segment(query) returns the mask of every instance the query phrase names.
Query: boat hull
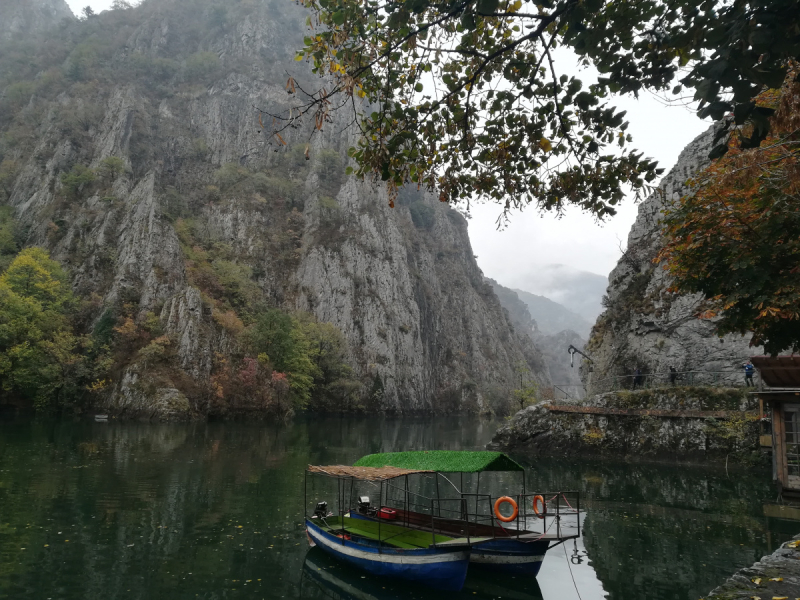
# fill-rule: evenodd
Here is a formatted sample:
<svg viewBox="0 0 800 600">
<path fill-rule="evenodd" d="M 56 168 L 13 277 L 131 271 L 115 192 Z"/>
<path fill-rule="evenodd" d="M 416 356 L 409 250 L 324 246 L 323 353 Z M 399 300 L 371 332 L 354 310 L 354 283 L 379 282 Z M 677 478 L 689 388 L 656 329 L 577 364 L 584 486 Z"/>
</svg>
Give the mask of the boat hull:
<svg viewBox="0 0 800 600">
<path fill-rule="evenodd" d="M 534 576 L 538 575 L 545 554 L 549 547 L 549 541 L 520 541 L 515 539 L 499 537 L 495 539 L 480 542 L 472 545 L 470 553 L 470 564 L 485 570 L 490 570 L 496 572 Z M 375 520 L 372 518 L 351 510 L 350 514 L 352 518 L 367 520 Z"/>
<path fill-rule="evenodd" d="M 470 562 L 473 566 L 494 571 L 513 574 L 536 576 L 540 570 L 544 556 L 549 546 L 549 542 L 541 541 L 523 542 L 511 539 L 496 539 L 476 545 L 471 549 Z"/>
<path fill-rule="evenodd" d="M 375 575 L 402 579 L 449 591 L 459 591 L 463 586 L 469 564 L 469 549 L 464 547 L 444 548 L 410 549 L 378 547 L 374 544 L 362 543 L 353 539 L 344 539 L 326 532 L 310 520 L 306 519 L 307 532 L 310 539 L 315 545 L 332 556 Z"/>
</svg>

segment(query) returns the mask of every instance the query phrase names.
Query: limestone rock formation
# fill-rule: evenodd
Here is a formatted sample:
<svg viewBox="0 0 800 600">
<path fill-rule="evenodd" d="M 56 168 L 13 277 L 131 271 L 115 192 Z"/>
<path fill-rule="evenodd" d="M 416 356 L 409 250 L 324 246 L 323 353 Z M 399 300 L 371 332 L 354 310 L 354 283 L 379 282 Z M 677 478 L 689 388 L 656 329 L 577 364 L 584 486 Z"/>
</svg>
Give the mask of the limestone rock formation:
<svg viewBox="0 0 800 600">
<path fill-rule="evenodd" d="M 544 403 L 522 409 L 496 433 L 489 447 L 541 455 L 582 456 L 616 456 L 655 460 L 720 460 L 759 461 L 765 457 L 760 453 L 757 403 L 744 389 L 676 387 L 648 390 L 613 392 L 597 395 L 579 403 L 560 402 L 552 410 Z M 717 411 L 728 411 L 726 419 L 708 418 Z"/>
<path fill-rule="evenodd" d="M 662 180 L 654 193 L 640 205 L 637 218 L 629 234 L 627 249 L 609 277 L 609 286 L 604 302 L 605 310 L 594 325 L 587 348 L 594 361 L 590 373 L 585 362 L 583 375 L 589 395 L 607 391 L 619 382 L 618 376 L 631 376 L 637 368 L 643 373 L 667 373 L 671 366 L 678 371 L 700 371 L 707 374 L 692 375 L 694 383 L 702 383 L 705 376 L 709 381 L 741 381 L 741 363 L 760 350 L 749 346 L 750 336 L 730 335 L 721 338 L 714 333 L 712 321 L 697 319 L 698 306 L 702 299 L 700 295 L 680 296 L 668 291 L 670 281 L 662 266 L 653 262 L 662 246 L 661 224 L 664 208 L 692 190 L 686 185 L 689 178 L 709 164 L 708 156 L 714 133 L 712 127 L 691 142 L 681 153 L 676 164 Z"/>
<path fill-rule="evenodd" d="M 65 0 L 4 0 L 0 5 L 0 40 L 8 40 L 15 36 L 42 32 L 53 27 L 65 19 L 73 20 L 75 18 Z"/>
<path fill-rule="evenodd" d="M 304 64 L 293 61 L 304 31 L 302 9 L 290 3 L 252 1 L 230 4 L 209 0 L 189 5 L 183 0 L 152 0 L 132 9 L 110 11 L 72 25 L 65 60 L 50 67 L 66 74 L 57 93 L 44 89 L 21 100 L 19 112 L 3 126 L 18 133 L 25 118 L 26 142 L 0 150 L 15 170 L 7 200 L 27 233 L 25 243 L 45 246 L 69 269 L 77 294 L 94 298 L 93 323 L 106 312 L 133 306 L 137 324 L 155 314 L 175 356 L 173 367 L 155 369 L 133 359 L 115 379 L 106 399 L 109 407 L 122 413 L 171 416 L 183 410 L 203 414 L 212 395 L 210 382 L 220 361 L 238 351 L 239 315 L 254 303 L 290 311 L 306 311 L 344 333 L 350 362 L 370 408 L 390 410 L 502 410 L 514 383 L 514 365 L 523 360 L 542 384 L 548 381 L 546 366 L 530 340 L 516 333 L 474 259 L 464 217 L 424 191 L 404 190 L 392 210 L 383 187 L 345 178 L 346 152 L 353 140 L 345 115 L 337 117 L 309 142 L 310 125 L 284 131 L 282 144 L 269 137 L 261 120 L 287 107 L 287 72 L 308 88 L 320 84 Z M 97 28 L 119 32 L 100 50 L 80 48 Z M 94 181 L 80 180 L 87 167 L 100 174 Z M 227 294 L 226 308 L 214 300 L 214 294 Z"/>
</svg>

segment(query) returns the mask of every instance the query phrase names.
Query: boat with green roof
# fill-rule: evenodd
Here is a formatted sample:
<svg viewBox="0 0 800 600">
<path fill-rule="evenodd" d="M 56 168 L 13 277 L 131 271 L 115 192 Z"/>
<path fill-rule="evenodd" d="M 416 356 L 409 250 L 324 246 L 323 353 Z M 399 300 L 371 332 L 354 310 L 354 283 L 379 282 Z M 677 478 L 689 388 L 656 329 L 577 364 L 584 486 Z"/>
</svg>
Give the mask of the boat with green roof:
<svg viewBox="0 0 800 600">
<path fill-rule="evenodd" d="M 379 486 L 381 498 L 391 481 L 419 474 L 419 470 L 384 467 L 354 467 L 342 465 L 327 466 L 309 466 L 305 472 L 304 503 L 306 511 L 306 530 L 311 546 L 317 546 L 332 556 L 379 576 L 409 580 L 442 590 L 457 591 L 463 586 L 469 563 L 470 539 L 457 534 L 447 534 L 434 524 L 429 531 L 389 519 L 372 519 L 350 514 L 346 498 L 352 497 L 358 484 Z M 310 480 L 319 477 L 335 482 L 337 515 L 329 510 L 327 501 L 315 500 L 313 512 L 309 514 L 308 493 Z"/>
<path fill-rule="evenodd" d="M 374 521 L 389 520 L 426 533 L 460 536 L 469 539 L 471 565 L 488 569 L 519 574 L 537 575 L 548 549 L 580 536 L 580 493 L 575 491 L 541 492 L 527 490 L 524 468 L 504 453 L 487 451 L 410 451 L 366 455 L 355 462 L 354 467 L 407 469 L 415 471 L 418 478 L 428 479 L 427 494 L 421 493 L 419 481 L 415 492 L 410 489 L 408 477 L 388 483 L 376 507 L 371 504 L 368 497 L 358 497 L 352 504 L 349 516 Z M 481 493 L 481 475 L 484 474 L 484 488 L 489 472 L 501 475 L 499 484 L 505 485 L 510 477 L 519 478 L 517 492 L 501 496 L 492 494 L 491 489 Z"/>
</svg>

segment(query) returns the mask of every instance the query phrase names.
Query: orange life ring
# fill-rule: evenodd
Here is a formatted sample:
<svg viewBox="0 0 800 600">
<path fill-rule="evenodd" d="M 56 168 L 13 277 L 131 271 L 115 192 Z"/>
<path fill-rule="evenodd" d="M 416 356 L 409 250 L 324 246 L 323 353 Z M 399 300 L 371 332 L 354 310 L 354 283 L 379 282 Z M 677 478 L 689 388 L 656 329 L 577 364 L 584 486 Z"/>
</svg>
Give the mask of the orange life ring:
<svg viewBox="0 0 800 600">
<path fill-rule="evenodd" d="M 510 522 L 516 519 L 518 515 L 518 506 L 516 502 L 512 498 L 507 496 L 499 497 L 494 504 L 494 512 L 497 519 L 503 522 Z M 507 503 L 511 505 L 513 509 L 512 515 L 506 517 L 501 514 L 499 508 L 503 503 Z"/>
<path fill-rule="evenodd" d="M 546 511 L 546 504 L 544 499 L 542 495 L 536 495 L 533 499 L 533 503 L 532 507 L 534 512 L 538 517 L 542 517 Z M 537 501 L 541 503 L 541 512 L 537 507 Z"/>
</svg>

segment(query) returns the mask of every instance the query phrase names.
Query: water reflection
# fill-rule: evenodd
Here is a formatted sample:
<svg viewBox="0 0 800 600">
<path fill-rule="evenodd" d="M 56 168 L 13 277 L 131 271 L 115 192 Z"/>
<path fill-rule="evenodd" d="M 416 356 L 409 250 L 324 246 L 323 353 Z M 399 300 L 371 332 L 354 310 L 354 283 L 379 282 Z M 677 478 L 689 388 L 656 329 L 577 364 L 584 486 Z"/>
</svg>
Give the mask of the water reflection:
<svg viewBox="0 0 800 600">
<path fill-rule="evenodd" d="M 300 419 L 287 425 L 215 424 L 170 425 L 13 421 L 0 423 L 0 597 L 19 599 L 154 599 L 323 598 L 335 579 L 345 584 L 340 594 L 370 594 L 378 599 L 431 597 L 424 589 L 406 589 L 365 578 L 308 551 L 302 526 L 302 471 L 308 463 L 350 463 L 366 453 L 414 449 L 473 449 L 483 447 L 498 424 L 479 420 L 450 418 L 373 418 Z M 471 571 L 463 597 L 577 599 L 576 586 L 583 600 L 697 599 L 742 566 L 749 565 L 800 529 L 794 522 L 762 516 L 762 500 L 773 496 L 768 472 L 732 472 L 624 464 L 531 460 L 528 482 L 538 489 L 580 489 L 585 496 L 585 536 L 577 545 L 580 562 L 571 561 L 575 549 L 571 544 L 549 551 L 537 580 L 514 580 Z M 501 478 L 480 482 L 505 492 L 512 483 Z M 312 573 L 306 559 L 324 565 Z"/>
</svg>

